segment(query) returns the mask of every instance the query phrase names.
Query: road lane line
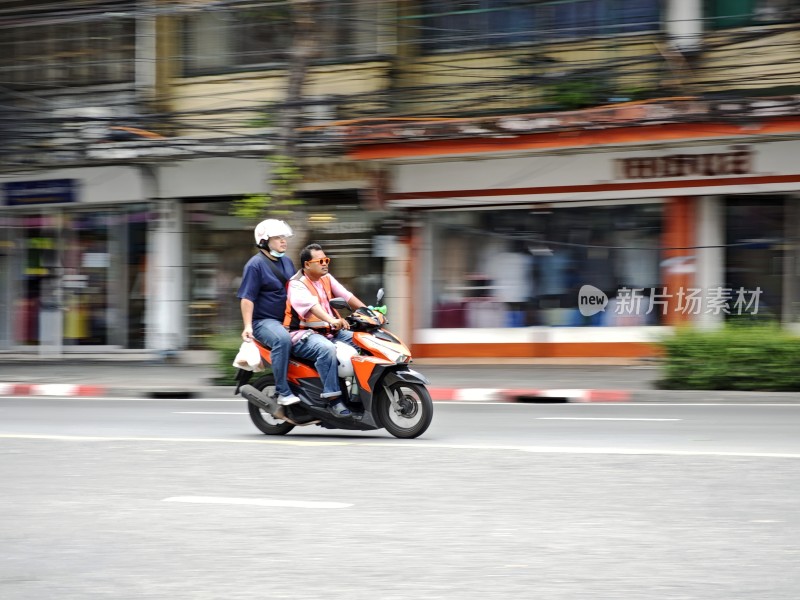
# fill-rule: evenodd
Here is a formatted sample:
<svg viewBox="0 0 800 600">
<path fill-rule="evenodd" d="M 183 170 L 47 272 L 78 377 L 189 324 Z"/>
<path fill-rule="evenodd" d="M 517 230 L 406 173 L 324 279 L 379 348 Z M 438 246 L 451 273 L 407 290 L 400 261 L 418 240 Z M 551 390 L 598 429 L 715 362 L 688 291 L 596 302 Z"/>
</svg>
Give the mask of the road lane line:
<svg viewBox="0 0 800 600">
<path fill-rule="evenodd" d="M 125 396 L 95 396 L 91 397 L 79 396 L 44 396 L 22 395 L 0 395 L 0 400 L 7 400 L 11 399 L 16 400 L 43 401 L 98 402 L 133 402 L 188 403 L 235 403 L 246 404 L 245 400 L 237 397 L 227 398 L 160 398 Z M 0 394 L 2 394 L 2 388 L 0 388 Z"/>
<path fill-rule="evenodd" d="M 7 434 L 0 434 L 0 439 L 16 439 L 89 442 L 164 442 L 187 443 L 205 443 L 216 444 L 220 443 L 243 444 L 275 444 L 304 446 L 337 445 L 341 446 L 352 445 L 350 441 L 343 441 L 325 440 L 315 441 L 280 439 L 266 439 L 258 437 L 243 439 L 205 438 L 161 437 L 137 436 L 86 436 L 42 434 Z"/>
<path fill-rule="evenodd" d="M 660 421 L 681 421 L 684 419 L 674 418 L 630 418 L 596 417 L 538 417 L 537 420 L 558 420 L 581 421 Z"/>
<path fill-rule="evenodd" d="M 169 502 L 175 502 L 205 504 L 217 504 L 271 507 L 299 508 L 320 509 L 343 508 L 353 507 L 353 504 L 348 503 L 287 500 L 244 498 L 222 497 L 188 496 L 173 497 L 166 498 L 162 501 Z"/>
<path fill-rule="evenodd" d="M 800 408 L 800 402 L 745 402 L 736 400 L 715 402 L 663 402 L 655 400 L 648 401 L 617 403 L 564 403 L 560 404 L 510 403 L 503 404 L 503 406 L 526 407 L 556 407 L 571 410 L 601 411 L 606 410 L 610 412 L 623 411 L 630 407 L 727 407 L 734 408 L 791 407 Z M 450 402 L 446 404 L 461 404 L 457 402 Z"/>
<path fill-rule="evenodd" d="M 240 439 L 206 438 L 136 437 L 130 436 L 76 436 L 33 434 L 7 434 L 0 434 L 0 439 L 94 442 L 150 442 L 173 443 L 228 444 L 251 444 L 317 447 L 340 446 L 389 447 L 393 448 L 502 451 L 517 451 L 541 454 L 567 454 L 667 456 L 724 457 L 777 458 L 800 459 L 800 453 L 673 450 L 653 448 L 590 447 L 570 446 L 545 446 L 454 444 L 433 443 L 416 440 L 396 441 L 389 439 L 383 442 L 353 440 L 343 441 L 327 439 L 309 441 L 286 439 L 268 439 L 256 438 Z"/>
<path fill-rule="evenodd" d="M 200 411 L 182 411 L 180 412 L 174 412 L 171 414 L 182 414 L 205 415 L 247 415 L 250 413 L 238 412 Z"/>
</svg>

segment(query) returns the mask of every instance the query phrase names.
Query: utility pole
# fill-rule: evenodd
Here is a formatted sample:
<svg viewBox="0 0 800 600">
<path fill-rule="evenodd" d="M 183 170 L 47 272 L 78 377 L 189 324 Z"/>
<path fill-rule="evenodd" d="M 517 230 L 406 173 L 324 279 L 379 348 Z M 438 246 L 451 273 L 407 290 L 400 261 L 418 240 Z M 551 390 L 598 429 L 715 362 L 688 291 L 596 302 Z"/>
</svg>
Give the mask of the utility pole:
<svg viewBox="0 0 800 600">
<path fill-rule="evenodd" d="M 264 212 L 287 213 L 302 202 L 295 198 L 296 187 L 300 178 L 299 161 L 299 128 L 302 118 L 304 88 L 311 62 L 318 52 L 316 36 L 316 17 L 321 5 L 320 0 L 289 0 L 289 18 L 292 31 L 290 46 L 287 51 L 286 84 L 284 97 L 275 114 L 276 130 L 275 151 L 270 157 L 271 191 L 266 195 L 251 195 L 234 202 L 234 213 L 245 218 L 263 218 Z"/>
<path fill-rule="evenodd" d="M 279 154 L 293 158 L 297 158 L 298 133 L 297 129 L 300 123 L 303 103 L 303 89 L 307 79 L 309 64 L 317 52 L 315 17 L 320 4 L 319 0 L 292 0 L 290 5 L 292 26 L 292 42 L 288 53 L 286 94 L 280 113 L 278 130 Z"/>
</svg>

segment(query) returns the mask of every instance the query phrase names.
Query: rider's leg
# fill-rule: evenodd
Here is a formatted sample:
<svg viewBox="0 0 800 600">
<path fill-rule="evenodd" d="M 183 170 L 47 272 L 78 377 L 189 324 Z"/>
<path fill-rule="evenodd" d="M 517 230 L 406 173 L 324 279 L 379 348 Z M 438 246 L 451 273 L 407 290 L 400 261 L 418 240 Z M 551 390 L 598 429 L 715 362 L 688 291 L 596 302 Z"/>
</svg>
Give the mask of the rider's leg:
<svg viewBox="0 0 800 600">
<path fill-rule="evenodd" d="M 347 344 L 359 350 L 359 347 L 353 341 L 353 333 L 348 330 L 341 329 L 334 334 L 333 340 L 334 342 L 339 341 Z"/>
<path fill-rule="evenodd" d="M 295 355 L 308 360 L 313 360 L 323 385 L 323 391 L 320 397 L 329 402 L 329 408 L 338 416 L 348 416 L 350 412 L 341 402 L 341 389 L 339 383 L 335 344 L 322 335 L 313 333 L 298 341 L 291 350 Z"/>
<path fill-rule="evenodd" d="M 289 358 L 292 347 L 290 335 L 281 322 L 274 319 L 262 319 L 254 322 L 253 327 L 255 337 L 262 343 L 269 347 L 271 351 L 271 364 L 276 383 L 276 391 L 280 398 L 299 401 L 288 386 L 287 375 Z"/>
</svg>

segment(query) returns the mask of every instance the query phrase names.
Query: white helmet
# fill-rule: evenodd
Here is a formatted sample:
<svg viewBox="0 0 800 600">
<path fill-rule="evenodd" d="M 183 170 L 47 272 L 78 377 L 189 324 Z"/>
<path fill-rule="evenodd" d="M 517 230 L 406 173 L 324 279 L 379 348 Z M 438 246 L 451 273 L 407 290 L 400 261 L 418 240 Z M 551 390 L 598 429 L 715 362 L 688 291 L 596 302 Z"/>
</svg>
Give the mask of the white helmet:
<svg viewBox="0 0 800 600">
<path fill-rule="evenodd" d="M 282 220 L 272 219 L 268 219 L 259 223 L 254 230 L 254 234 L 256 245 L 260 244 L 262 240 L 267 240 L 272 237 L 283 236 L 290 237 L 294 234 L 290 226 Z"/>
<path fill-rule="evenodd" d="M 338 368 L 338 376 L 341 378 L 353 377 L 354 373 L 352 358 L 358 354 L 357 350 L 354 347 L 342 342 L 337 341 L 335 343 Z"/>
</svg>

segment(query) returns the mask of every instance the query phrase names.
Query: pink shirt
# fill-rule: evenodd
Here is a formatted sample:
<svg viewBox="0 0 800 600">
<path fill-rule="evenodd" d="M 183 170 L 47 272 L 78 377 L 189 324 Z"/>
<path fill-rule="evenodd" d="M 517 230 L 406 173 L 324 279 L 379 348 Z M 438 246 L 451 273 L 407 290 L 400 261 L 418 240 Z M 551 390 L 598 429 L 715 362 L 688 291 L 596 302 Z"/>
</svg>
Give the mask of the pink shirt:
<svg viewBox="0 0 800 600">
<path fill-rule="evenodd" d="M 310 312 L 314 305 L 319 304 L 329 314 L 333 314 L 321 280 L 314 282 L 309 280 L 317 291 L 318 298 L 308 289 L 304 282 L 299 279 L 294 279 L 289 281 L 288 292 L 288 297 L 291 304 L 302 320 L 314 321 L 319 320 Z M 330 278 L 332 296 L 349 300 L 353 295 L 331 275 L 326 275 Z M 296 343 L 305 333 L 305 329 L 291 333 L 292 343 Z"/>
</svg>

